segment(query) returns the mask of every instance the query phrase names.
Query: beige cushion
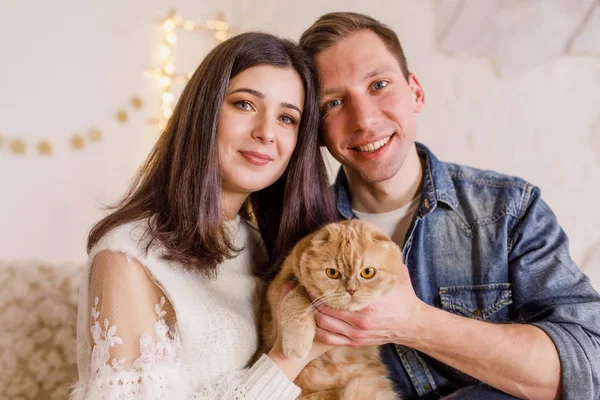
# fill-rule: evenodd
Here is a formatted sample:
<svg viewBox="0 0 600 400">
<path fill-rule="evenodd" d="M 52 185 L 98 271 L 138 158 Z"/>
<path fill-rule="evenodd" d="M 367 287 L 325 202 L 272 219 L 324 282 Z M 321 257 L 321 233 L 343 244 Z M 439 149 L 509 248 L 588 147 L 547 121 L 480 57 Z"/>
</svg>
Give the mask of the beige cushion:
<svg viewBox="0 0 600 400">
<path fill-rule="evenodd" d="M 68 385 L 73 384 L 76 378 L 76 332 L 77 310 L 77 289 L 79 285 L 82 266 L 69 265 L 49 266 L 41 263 L 25 262 L 14 263 L 0 262 L 0 392 L 4 398 L 17 399 L 68 399 Z"/>
</svg>

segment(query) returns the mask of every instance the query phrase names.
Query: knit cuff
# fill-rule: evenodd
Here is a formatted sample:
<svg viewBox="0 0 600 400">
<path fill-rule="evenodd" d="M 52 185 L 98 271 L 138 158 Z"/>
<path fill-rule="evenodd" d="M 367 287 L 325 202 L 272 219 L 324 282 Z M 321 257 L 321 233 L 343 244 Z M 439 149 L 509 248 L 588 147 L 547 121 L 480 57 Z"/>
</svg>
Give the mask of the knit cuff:
<svg viewBox="0 0 600 400">
<path fill-rule="evenodd" d="M 295 399 L 301 394 L 301 389 L 293 383 L 267 355 L 263 354 L 260 358 L 248 371 L 239 388 L 245 394 L 247 399 L 276 400 L 290 400 Z"/>
</svg>

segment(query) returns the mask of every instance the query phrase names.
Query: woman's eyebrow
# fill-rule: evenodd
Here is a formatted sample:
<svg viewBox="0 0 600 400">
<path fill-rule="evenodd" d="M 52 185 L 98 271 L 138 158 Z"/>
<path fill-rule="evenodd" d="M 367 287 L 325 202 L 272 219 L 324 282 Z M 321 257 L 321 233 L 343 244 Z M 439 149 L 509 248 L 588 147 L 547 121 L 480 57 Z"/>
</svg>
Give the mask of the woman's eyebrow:
<svg viewBox="0 0 600 400">
<path fill-rule="evenodd" d="M 234 90 L 228 94 L 232 94 L 242 92 L 248 93 L 252 95 L 261 99 L 265 99 L 265 94 L 261 92 L 254 89 L 246 88 L 242 87 Z M 283 107 L 295 110 L 302 116 L 302 112 L 299 107 L 291 103 L 286 102 L 282 102 L 279 104 Z"/>
<path fill-rule="evenodd" d="M 264 99 L 265 97 L 264 93 L 261 92 L 253 89 L 247 88 L 239 88 L 229 93 L 230 94 L 241 92 L 245 92 L 255 96 L 261 99 Z"/>
<path fill-rule="evenodd" d="M 295 105 L 290 103 L 284 102 L 283 102 L 279 104 L 282 105 L 280 106 L 287 108 L 295 110 L 301 115 L 302 115 L 302 111 Z"/>
</svg>

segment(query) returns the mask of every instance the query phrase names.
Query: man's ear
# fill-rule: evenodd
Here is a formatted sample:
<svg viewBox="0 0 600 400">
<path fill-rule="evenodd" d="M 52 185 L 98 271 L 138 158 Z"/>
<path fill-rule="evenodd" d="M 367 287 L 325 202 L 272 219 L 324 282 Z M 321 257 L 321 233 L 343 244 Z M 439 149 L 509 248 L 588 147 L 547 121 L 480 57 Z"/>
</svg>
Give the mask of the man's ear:
<svg viewBox="0 0 600 400">
<path fill-rule="evenodd" d="M 408 81 L 409 87 L 413 94 L 413 109 L 417 114 L 422 110 L 425 102 L 425 95 L 424 91 L 415 75 L 412 73 L 410 73 Z"/>
</svg>

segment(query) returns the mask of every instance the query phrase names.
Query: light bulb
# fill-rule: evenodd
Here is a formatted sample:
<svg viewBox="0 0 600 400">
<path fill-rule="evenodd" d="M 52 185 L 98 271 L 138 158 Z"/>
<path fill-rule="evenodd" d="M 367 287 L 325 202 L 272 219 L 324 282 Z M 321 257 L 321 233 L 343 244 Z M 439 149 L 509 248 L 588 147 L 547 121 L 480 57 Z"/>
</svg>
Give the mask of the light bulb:
<svg viewBox="0 0 600 400">
<path fill-rule="evenodd" d="M 162 76 L 160 79 L 160 85 L 164 87 L 168 87 L 170 86 L 172 81 L 170 77 L 168 76 Z"/>
<path fill-rule="evenodd" d="M 191 20 L 186 20 L 183 24 L 184 29 L 188 31 L 192 31 L 195 27 L 195 21 Z"/>
<path fill-rule="evenodd" d="M 175 33 L 171 32 L 166 35 L 166 40 L 169 44 L 173 45 L 176 44 L 177 40 L 177 36 Z"/>
<path fill-rule="evenodd" d="M 216 21 L 215 24 L 215 29 L 220 31 L 224 31 L 228 30 L 228 24 L 224 22 L 220 21 Z"/>
<path fill-rule="evenodd" d="M 215 35 L 217 40 L 221 41 L 225 41 L 227 38 L 227 33 L 223 31 L 217 31 Z"/>
<path fill-rule="evenodd" d="M 174 101 L 174 97 L 173 93 L 169 92 L 164 92 L 162 95 L 162 99 L 164 103 L 170 104 Z"/>
<path fill-rule="evenodd" d="M 163 112 L 163 116 L 167 119 L 171 117 L 173 113 L 173 111 L 171 107 L 169 106 L 163 106 L 162 108 Z"/>
<path fill-rule="evenodd" d="M 173 32 L 175 28 L 175 23 L 172 18 L 171 20 L 170 18 L 164 21 L 163 27 L 166 33 L 167 32 Z"/>
<path fill-rule="evenodd" d="M 165 59 L 169 57 L 171 53 L 171 47 L 163 44 L 160 48 L 160 57 L 163 59 Z"/>
<path fill-rule="evenodd" d="M 175 70 L 175 67 L 173 63 L 168 63 L 164 65 L 164 70 L 168 75 L 172 75 Z"/>
</svg>

